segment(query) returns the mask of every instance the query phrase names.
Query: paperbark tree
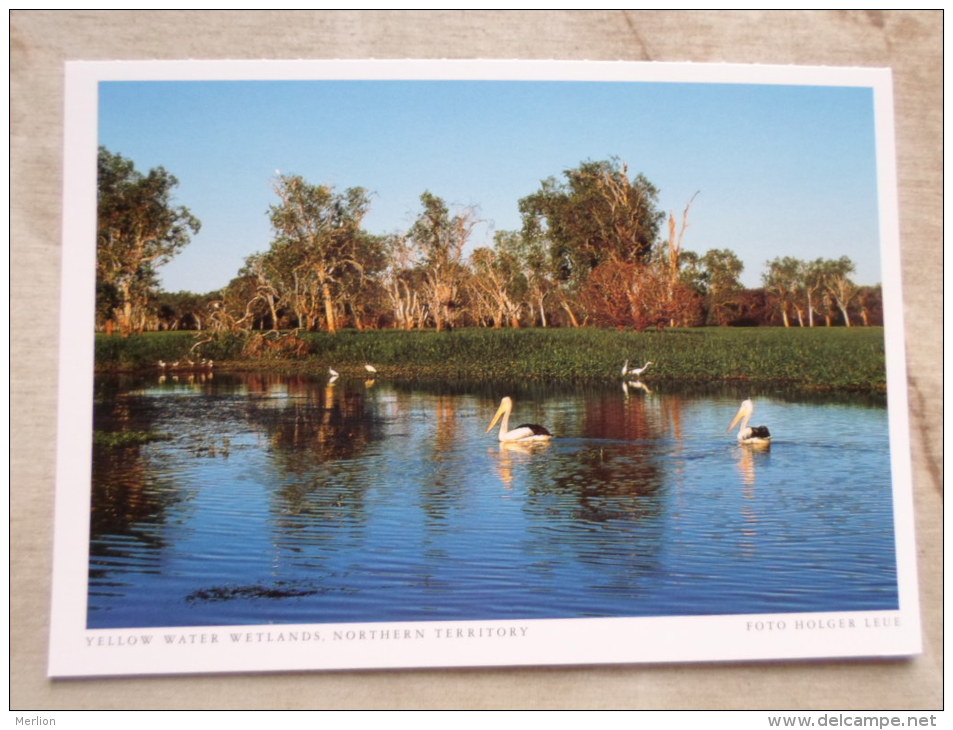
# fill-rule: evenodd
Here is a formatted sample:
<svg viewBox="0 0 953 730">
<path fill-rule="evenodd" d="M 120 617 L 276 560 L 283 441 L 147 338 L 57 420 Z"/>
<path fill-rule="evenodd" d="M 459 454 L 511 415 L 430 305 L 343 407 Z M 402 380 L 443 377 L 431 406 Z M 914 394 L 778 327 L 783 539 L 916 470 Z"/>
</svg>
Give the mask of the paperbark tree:
<svg viewBox="0 0 953 730">
<path fill-rule="evenodd" d="M 608 161 L 584 162 L 577 168 L 564 171 L 564 182 L 552 177 L 542 181 L 538 191 L 520 200 L 519 206 L 523 221 L 523 235 L 530 240 L 547 239 L 552 268 L 561 306 L 568 314 L 573 325 L 580 324 L 573 310 L 578 295 L 595 269 L 606 262 L 642 265 L 649 261 L 664 215 L 657 207 L 658 190 L 641 174 L 631 178 L 626 164 L 614 158 Z"/>
<path fill-rule="evenodd" d="M 713 249 L 706 252 L 700 261 L 705 270 L 703 276 L 708 294 L 708 323 L 722 325 L 727 324 L 738 311 L 738 296 L 742 289 L 739 278 L 743 270 L 743 263 L 732 251 L 725 249 Z"/>
<path fill-rule="evenodd" d="M 850 327 L 851 323 L 848 309 L 851 302 L 858 293 L 858 288 L 850 278 L 855 266 L 849 257 L 844 256 L 836 260 L 828 260 L 824 262 L 823 271 L 823 277 L 824 285 L 831 298 L 841 312 L 845 326 Z"/>
<path fill-rule="evenodd" d="M 309 328 L 313 328 L 322 312 L 326 330 L 335 333 L 338 329 L 336 302 L 344 276 L 350 271 L 363 269 L 357 256 L 363 219 L 369 207 L 369 198 L 364 188 L 354 187 L 337 194 L 331 186 L 309 184 L 299 175 L 280 175 L 275 182 L 274 189 L 281 203 L 270 207 L 270 218 L 275 234 L 271 251 L 288 259 L 285 271 L 290 271 L 300 318 L 304 317 Z"/>
<path fill-rule="evenodd" d="M 137 171 L 131 161 L 100 146 L 98 159 L 97 254 L 97 311 L 112 325 L 117 325 L 122 336 L 143 331 L 150 306 L 157 292 L 157 268 L 170 260 L 190 242 L 191 235 L 199 231 L 201 223 L 186 207 L 173 205 L 172 193 L 179 181 L 162 167 L 157 167 L 144 174 Z"/>
<path fill-rule="evenodd" d="M 803 318 L 801 310 L 797 302 L 797 294 L 800 287 L 800 279 L 803 263 L 797 259 L 791 257 L 775 258 L 767 263 L 767 269 L 762 276 L 762 280 L 766 289 L 774 294 L 777 298 L 784 326 L 789 328 L 791 324 L 788 313 L 790 307 L 794 307 L 800 326 L 803 326 Z"/>
<path fill-rule="evenodd" d="M 409 238 L 420 251 L 424 275 L 422 294 L 437 332 L 454 325 L 460 302 L 460 289 L 466 275 L 463 259 L 463 249 L 469 238 L 476 221 L 473 210 L 468 209 L 451 216 L 449 209 L 442 199 L 427 191 L 420 196 L 423 209 L 409 232 Z"/>
</svg>

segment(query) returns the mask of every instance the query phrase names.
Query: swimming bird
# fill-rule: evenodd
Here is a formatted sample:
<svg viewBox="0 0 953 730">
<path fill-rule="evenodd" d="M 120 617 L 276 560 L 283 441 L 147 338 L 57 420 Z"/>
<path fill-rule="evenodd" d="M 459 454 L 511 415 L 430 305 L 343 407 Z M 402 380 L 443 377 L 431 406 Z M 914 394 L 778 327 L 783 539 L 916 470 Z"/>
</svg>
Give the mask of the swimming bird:
<svg viewBox="0 0 953 730">
<path fill-rule="evenodd" d="M 335 370 L 334 369 L 329 367 L 329 372 L 331 376 L 335 378 L 339 376 L 339 373 Z"/>
<path fill-rule="evenodd" d="M 638 378 L 649 366 L 653 364 L 651 361 L 646 362 L 644 366 L 640 368 L 628 368 L 628 361 L 626 360 L 623 367 L 622 372 L 622 376 L 630 375 L 634 375 Z"/>
<path fill-rule="evenodd" d="M 377 373 L 377 369 L 373 366 L 369 364 L 365 364 L 364 367 L 366 371 L 370 373 L 375 374 Z"/>
<path fill-rule="evenodd" d="M 544 427 L 537 424 L 522 424 L 511 430 L 507 427 L 513 404 L 511 397 L 504 397 L 493 419 L 487 428 L 486 433 L 490 432 L 502 416 L 502 422 L 500 426 L 499 437 L 499 442 L 510 442 L 545 441 L 552 438 L 552 434 Z"/>
<path fill-rule="evenodd" d="M 740 426 L 737 439 L 740 444 L 763 445 L 769 445 L 772 438 L 769 429 L 765 426 L 759 426 L 749 427 L 748 423 L 753 413 L 754 407 L 753 403 L 750 399 L 746 399 L 742 403 L 737 413 L 726 431 L 731 431 L 740 421 Z"/>
</svg>

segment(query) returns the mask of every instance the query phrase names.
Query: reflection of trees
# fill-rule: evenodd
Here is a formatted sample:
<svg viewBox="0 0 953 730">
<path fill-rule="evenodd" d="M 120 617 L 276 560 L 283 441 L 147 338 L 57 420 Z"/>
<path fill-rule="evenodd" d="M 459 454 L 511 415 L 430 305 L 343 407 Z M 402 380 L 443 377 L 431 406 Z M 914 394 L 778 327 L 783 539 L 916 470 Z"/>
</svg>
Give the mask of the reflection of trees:
<svg viewBox="0 0 953 730">
<path fill-rule="evenodd" d="M 95 554 L 97 541 L 105 535 L 128 536 L 133 534 L 133 526 L 142 522 L 161 522 L 169 506 L 181 500 L 174 490 L 155 487 L 151 473 L 143 462 L 142 451 L 146 447 L 138 445 L 116 446 L 95 443 L 92 453 L 91 514 L 90 518 L 92 546 L 91 552 Z M 131 385 L 128 379 L 96 381 L 93 406 L 93 430 L 109 434 L 125 432 L 153 432 L 158 415 L 157 409 L 127 394 L 125 389 Z M 135 539 L 151 543 L 156 540 L 152 532 L 138 532 Z"/>
<path fill-rule="evenodd" d="M 276 476 L 270 480 L 276 547 L 300 550 L 302 541 L 320 542 L 327 530 L 364 524 L 365 518 L 364 494 L 373 484 L 373 465 L 364 457 L 369 446 L 383 438 L 383 425 L 368 406 L 365 388 L 349 389 L 345 383 L 322 383 L 304 376 L 280 376 L 256 374 L 245 379 L 249 394 L 244 414 L 247 420 L 267 436 Z"/>
<path fill-rule="evenodd" d="M 310 465 L 355 457 L 367 448 L 368 444 L 382 437 L 381 429 L 366 408 L 365 393 L 361 390 L 350 390 L 338 384 L 321 387 L 312 380 L 301 378 L 283 378 L 277 381 L 249 384 L 251 397 L 246 408 L 246 416 L 249 422 L 259 427 L 268 435 L 273 451 L 283 470 L 294 472 L 307 471 Z"/>
<path fill-rule="evenodd" d="M 627 398 L 614 389 L 601 393 L 586 393 L 576 441 L 555 441 L 550 452 L 500 455 L 497 470 L 506 487 L 524 475 L 527 483 L 526 511 L 534 525 L 528 537 L 543 558 L 538 569 L 547 571 L 549 562 L 569 552 L 575 560 L 597 570 L 602 576 L 593 583 L 605 591 L 634 596 L 638 594 L 641 577 L 656 568 L 667 537 L 664 528 L 670 497 L 668 488 L 672 456 L 681 448 L 683 399 L 675 397 L 657 398 L 641 390 Z"/>
<path fill-rule="evenodd" d="M 438 520 L 443 518 L 450 500 L 457 498 L 460 488 L 459 477 L 458 454 L 456 450 L 459 444 L 459 430 L 457 406 L 460 402 L 459 396 L 436 395 L 432 400 L 434 407 L 434 428 L 432 446 L 430 450 L 428 478 L 420 485 L 421 495 L 421 505 L 428 518 Z"/>
<path fill-rule="evenodd" d="M 92 463 L 91 515 L 90 520 L 92 545 L 91 550 L 92 555 L 100 551 L 96 543 L 105 536 L 119 536 L 132 537 L 141 542 L 155 546 L 161 545 L 153 530 L 134 530 L 136 525 L 144 523 L 154 524 L 163 522 L 170 507 L 183 499 L 174 489 L 155 484 L 154 476 L 145 463 L 141 453 L 142 445 L 117 447 L 101 446 L 94 447 Z"/>
<path fill-rule="evenodd" d="M 605 523 L 617 520 L 638 521 L 657 517 L 659 509 L 658 493 L 663 485 L 663 476 L 653 455 L 641 448 L 628 445 L 612 444 L 608 445 L 584 445 L 570 453 L 560 453 L 544 464 L 540 461 L 533 462 L 528 472 L 530 477 L 529 498 L 547 519 L 570 522 Z"/>
</svg>

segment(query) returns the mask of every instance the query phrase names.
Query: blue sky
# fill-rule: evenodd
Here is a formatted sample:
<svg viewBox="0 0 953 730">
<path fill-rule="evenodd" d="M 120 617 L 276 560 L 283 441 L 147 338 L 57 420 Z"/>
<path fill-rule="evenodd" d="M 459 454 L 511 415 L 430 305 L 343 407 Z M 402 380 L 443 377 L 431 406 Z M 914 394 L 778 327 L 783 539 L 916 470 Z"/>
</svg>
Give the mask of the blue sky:
<svg viewBox="0 0 953 730">
<path fill-rule="evenodd" d="M 339 189 L 361 186 L 373 193 L 365 228 L 375 234 L 406 231 L 420 210 L 419 196 L 427 189 L 453 206 L 474 206 L 483 223 L 475 232 L 470 248 L 491 243 L 493 231 L 519 229 L 518 199 L 537 191 L 540 181 L 588 160 L 618 158 L 627 163 L 631 174 L 642 173 L 660 190 L 659 206 L 679 216 L 695 191 L 684 246 L 699 253 L 716 248 L 731 248 L 744 262 L 743 283 L 759 287 L 765 261 L 785 254 L 804 259 L 850 257 L 856 264 L 855 280 L 863 285 L 880 282 L 873 91 L 866 87 L 566 81 L 108 81 L 99 86 L 99 143 L 133 161 L 141 172 L 162 165 L 180 180 L 175 198 L 202 221 L 202 229 L 183 252 L 159 271 L 165 290 L 207 292 L 228 284 L 250 253 L 267 250 L 272 236 L 266 211 L 277 200 L 271 187 L 276 169 Z"/>
</svg>

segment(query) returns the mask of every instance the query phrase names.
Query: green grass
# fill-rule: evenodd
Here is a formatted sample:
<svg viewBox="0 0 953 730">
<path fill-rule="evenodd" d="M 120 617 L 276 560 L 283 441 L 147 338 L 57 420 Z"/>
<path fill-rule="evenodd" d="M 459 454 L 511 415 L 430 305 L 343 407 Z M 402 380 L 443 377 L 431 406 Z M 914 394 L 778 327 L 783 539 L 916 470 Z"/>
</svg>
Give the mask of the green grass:
<svg viewBox="0 0 953 730">
<path fill-rule="evenodd" d="M 169 435 L 152 432 L 132 431 L 123 431 L 111 432 L 96 430 L 93 435 L 93 442 L 95 446 L 110 448 L 123 448 L 133 446 L 137 446 L 157 441 L 171 439 Z"/>
<path fill-rule="evenodd" d="M 639 333 L 596 328 L 511 330 L 465 329 L 439 333 L 432 331 L 346 331 L 335 334 L 301 333 L 308 354 L 296 359 L 274 354 L 251 359 L 241 358 L 242 341 L 235 336 L 201 346 L 201 356 L 215 358 L 218 368 L 263 369 L 324 372 L 330 365 L 345 375 L 365 377 L 364 362 L 376 365 L 382 376 L 404 379 L 570 381 L 603 380 L 621 375 L 622 362 L 628 359 L 631 366 L 640 366 L 649 359 L 654 363 L 645 375 L 656 381 L 709 382 L 732 381 L 835 389 L 885 391 L 883 328 L 758 328 L 677 329 Z M 173 360 L 187 353 L 194 342 L 194 333 L 154 333 L 128 338 L 97 336 L 97 366 L 104 369 L 154 367 L 158 359 Z"/>
</svg>

